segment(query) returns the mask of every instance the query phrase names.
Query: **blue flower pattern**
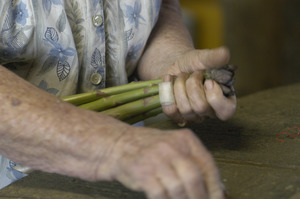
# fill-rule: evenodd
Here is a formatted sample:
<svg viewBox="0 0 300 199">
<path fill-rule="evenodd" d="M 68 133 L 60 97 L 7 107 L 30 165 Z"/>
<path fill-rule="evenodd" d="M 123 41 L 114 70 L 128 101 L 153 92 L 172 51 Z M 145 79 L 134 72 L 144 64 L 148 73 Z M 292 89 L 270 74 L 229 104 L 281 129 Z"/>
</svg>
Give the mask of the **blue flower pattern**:
<svg viewBox="0 0 300 199">
<path fill-rule="evenodd" d="M 52 7 L 52 5 L 63 5 L 61 1 L 62 0 L 42 0 L 43 7 L 44 11 L 48 14 L 50 14 Z"/>
<path fill-rule="evenodd" d="M 17 22 L 18 23 L 22 25 L 23 27 L 26 23 L 26 19 L 29 17 L 28 12 L 26 6 L 27 5 L 22 2 L 20 4 L 16 6 L 16 7 L 13 11 L 13 15 L 15 18 Z"/>
<path fill-rule="evenodd" d="M 105 87 L 105 79 L 111 78 L 114 85 L 127 83 L 118 79 L 126 79 L 128 74 L 120 73 L 122 70 L 133 71 L 136 63 L 140 58 L 151 29 L 158 16 L 161 0 L 149 0 L 145 1 L 133 0 L 117 0 L 113 1 L 95 0 L 40 0 L 36 1 L 30 0 L 9 0 L 0 2 L 0 64 L 4 65 L 41 89 L 54 95 L 61 96 L 74 94 L 76 91 L 85 92 Z M 0 189 L 25 175 L 13 169 L 15 163 L 0 155 Z M 97 85 L 92 85 L 89 80 L 90 74 L 95 72 L 102 74 L 104 81 Z M 104 19 L 103 25 L 97 27 L 92 26 L 92 16 L 100 13 Z M 78 52 L 82 52 L 82 60 L 79 60 Z M 107 34 L 106 29 L 116 30 Z M 119 38 L 123 31 L 124 39 Z M 121 64 L 117 68 L 113 63 Z M 111 61 L 106 57 L 111 54 Z M 113 76 L 117 73 L 124 76 Z M 120 62 L 120 57 L 125 59 Z M 87 20 L 85 16 L 91 17 Z M 19 67 L 9 67 L 16 65 Z"/>
<path fill-rule="evenodd" d="M 51 69 L 53 65 L 53 63 L 58 62 L 56 63 L 57 67 L 57 75 L 60 81 L 64 80 L 69 74 L 70 72 L 70 65 L 68 61 L 67 62 L 68 57 L 73 56 L 77 53 L 75 49 L 70 47 L 66 48 L 63 48 L 61 44 L 59 42 L 59 36 L 57 32 L 54 28 L 50 27 L 48 27 L 45 33 L 45 38 L 44 40 L 52 45 L 53 47 L 54 48 L 50 49 L 49 57 L 51 60 L 52 65 L 48 65 L 46 64 L 48 60 L 45 62 L 42 70 L 41 73 L 43 73 L 43 71 Z"/>
<path fill-rule="evenodd" d="M 144 44 L 143 43 L 139 43 L 139 44 L 133 46 L 129 49 L 126 60 L 126 63 L 128 63 L 132 60 L 137 60 L 141 51 L 144 46 Z"/>
<path fill-rule="evenodd" d="M 22 1 L 13 8 L 11 3 L 6 8 L 6 14 L 2 12 L 3 17 L 5 17 L 5 22 L 1 29 L 0 36 L 0 62 L 3 64 L 14 57 L 18 57 L 18 60 L 23 60 L 20 56 L 24 50 L 26 46 L 28 39 L 25 34 L 23 29 L 27 29 L 27 20 L 29 17 L 27 5 Z"/>
<path fill-rule="evenodd" d="M 96 7 L 100 2 L 100 0 L 93 0 L 93 6 Z"/>
<path fill-rule="evenodd" d="M 58 92 L 58 90 L 54 88 L 48 88 L 48 83 L 44 80 L 42 80 L 37 87 L 51 94 L 56 95 Z"/>
<path fill-rule="evenodd" d="M 57 32 L 54 28 L 50 27 L 48 27 L 45 33 L 45 41 L 50 43 L 53 47 L 50 51 L 49 55 L 57 57 L 59 61 L 63 62 L 66 61 L 67 57 L 70 56 L 74 56 L 76 52 L 77 51 L 73 48 L 71 48 L 69 47 L 64 49 L 60 43 L 59 42 L 59 37 Z"/>
<path fill-rule="evenodd" d="M 134 23 L 136 29 L 138 29 L 139 28 L 140 20 L 143 20 L 141 21 L 146 22 L 144 18 L 143 18 L 141 14 L 142 8 L 142 6 L 140 2 L 139 1 L 135 1 L 134 6 L 128 5 L 126 5 L 126 17 L 127 17 L 129 22 L 132 23 Z"/>
</svg>

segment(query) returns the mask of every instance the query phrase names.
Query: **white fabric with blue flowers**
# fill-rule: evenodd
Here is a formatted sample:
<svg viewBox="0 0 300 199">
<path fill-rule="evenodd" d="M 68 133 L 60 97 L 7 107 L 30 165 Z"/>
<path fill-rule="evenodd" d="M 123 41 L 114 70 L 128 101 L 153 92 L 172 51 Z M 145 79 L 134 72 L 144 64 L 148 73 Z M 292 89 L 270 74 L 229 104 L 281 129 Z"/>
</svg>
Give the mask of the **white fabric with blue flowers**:
<svg viewBox="0 0 300 199">
<path fill-rule="evenodd" d="M 133 72 L 146 44 L 148 38 L 157 20 L 162 0 L 0 0 L 0 64 L 6 67 L 34 85 L 57 96 L 64 96 L 127 83 L 127 79 Z M 0 155 L 0 188 L 23 176 L 11 168 L 15 164 Z"/>
</svg>

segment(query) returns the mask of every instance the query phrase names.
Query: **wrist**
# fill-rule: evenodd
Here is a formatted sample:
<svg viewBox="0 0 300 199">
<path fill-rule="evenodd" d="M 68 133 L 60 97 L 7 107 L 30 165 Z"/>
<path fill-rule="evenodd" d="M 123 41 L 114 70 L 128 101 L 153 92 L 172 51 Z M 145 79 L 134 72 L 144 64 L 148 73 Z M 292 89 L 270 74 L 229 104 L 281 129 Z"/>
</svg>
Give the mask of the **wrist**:
<svg viewBox="0 0 300 199">
<path fill-rule="evenodd" d="M 116 124 L 112 124 L 116 129 L 111 131 L 106 132 L 109 137 L 107 140 L 103 140 L 103 137 L 101 143 L 105 142 L 105 147 L 101 146 L 98 148 L 98 152 L 95 160 L 97 166 L 96 171 L 95 177 L 96 177 L 95 181 L 112 180 L 116 180 L 116 172 L 118 165 L 119 167 L 120 162 L 119 162 L 123 155 L 124 150 L 126 150 L 125 147 L 127 147 L 125 143 L 129 143 L 132 139 L 134 134 L 139 133 L 140 132 L 136 132 L 139 127 L 134 127 L 125 123 L 116 120 Z M 117 134 L 112 132 L 117 131 Z M 102 149 L 105 148 L 105 151 Z M 111 119 L 115 120 L 114 118 Z"/>
<path fill-rule="evenodd" d="M 140 147 L 139 141 L 141 137 L 148 128 L 142 127 L 137 127 L 129 126 L 118 139 L 114 144 L 110 154 L 109 161 L 107 161 L 109 164 L 109 169 L 105 168 L 106 164 L 104 167 L 102 165 L 101 171 L 104 172 L 109 170 L 110 174 L 109 179 L 112 180 L 119 180 L 120 174 L 121 176 L 124 171 L 123 169 L 127 167 L 126 163 L 130 158 L 133 154 L 138 154 Z M 150 131 L 149 134 L 151 134 Z"/>
</svg>

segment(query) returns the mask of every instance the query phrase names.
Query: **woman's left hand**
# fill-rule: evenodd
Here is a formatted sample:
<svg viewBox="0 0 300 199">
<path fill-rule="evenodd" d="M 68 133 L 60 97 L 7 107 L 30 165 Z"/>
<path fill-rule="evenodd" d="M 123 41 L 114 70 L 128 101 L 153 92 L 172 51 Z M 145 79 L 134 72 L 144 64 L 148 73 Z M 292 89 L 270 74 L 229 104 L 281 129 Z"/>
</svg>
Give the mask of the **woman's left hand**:
<svg viewBox="0 0 300 199">
<path fill-rule="evenodd" d="M 174 86 L 173 91 L 175 103 L 168 103 L 162 105 L 165 114 L 178 123 L 193 122 L 201 122 L 207 117 L 211 118 L 216 117 L 222 120 L 226 120 L 230 118 L 234 115 L 236 107 L 236 97 L 235 95 L 227 97 L 223 95 L 222 89 L 219 84 L 212 80 L 204 80 L 203 71 L 208 69 L 219 68 L 227 64 L 229 60 L 230 56 L 229 50 L 225 46 L 210 50 L 189 50 L 180 57 L 171 65 L 162 72 L 163 81 L 165 82 L 172 81 Z"/>
</svg>

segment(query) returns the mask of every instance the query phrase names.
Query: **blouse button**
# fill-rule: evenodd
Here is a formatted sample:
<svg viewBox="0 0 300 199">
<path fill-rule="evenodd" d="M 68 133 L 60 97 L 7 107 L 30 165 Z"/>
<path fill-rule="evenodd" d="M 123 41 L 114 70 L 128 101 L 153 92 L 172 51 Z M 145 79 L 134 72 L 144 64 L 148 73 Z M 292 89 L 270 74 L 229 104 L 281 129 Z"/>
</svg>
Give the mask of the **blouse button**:
<svg viewBox="0 0 300 199">
<path fill-rule="evenodd" d="M 98 27 L 102 25 L 103 23 L 103 19 L 101 15 L 96 15 L 94 16 L 93 17 L 93 23 L 95 27 Z"/>
<path fill-rule="evenodd" d="M 97 85 L 101 83 L 102 79 L 102 78 L 101 74 L 97 73 L 93 73 L 90 78 L 91 83 L 95 85 Z"/>
</svg>

